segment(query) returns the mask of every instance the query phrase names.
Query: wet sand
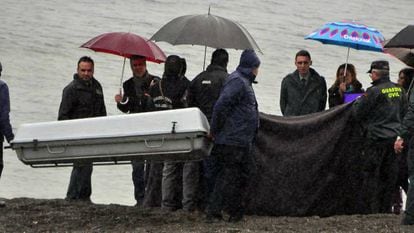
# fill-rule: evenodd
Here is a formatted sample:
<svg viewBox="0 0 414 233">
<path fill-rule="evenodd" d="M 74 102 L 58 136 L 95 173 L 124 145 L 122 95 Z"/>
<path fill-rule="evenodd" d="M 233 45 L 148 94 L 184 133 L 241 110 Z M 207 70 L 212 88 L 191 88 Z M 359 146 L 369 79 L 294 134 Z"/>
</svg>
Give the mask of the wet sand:
<svg viewBox="0 0 414 233">
<path fill-rule="evenodd" d="M 190 214 L 182 211 L 166 212 L 158 208 L 149 209 L 113 204 L 106 205 L 77 202 L 70 202 L 60 199 L 43 199 L 18 198 L 14 199 L 6 199 L 6 207 L 0 208 L 0 232 L 155 232 L 230 232 L 234 233 L 239 232 L 363 232 L 367 233 L 390 232 L 414 232 L 414 226 L 399 226 L 401 216 L 392 214 L 335 216 L 323 218 L 315 217 L 284 217 L 246 216 L 240 223 L 232 223 L 222 222 L 210 224 L 204 222 L 204 215 L 198 212 Z"/>
</svg>

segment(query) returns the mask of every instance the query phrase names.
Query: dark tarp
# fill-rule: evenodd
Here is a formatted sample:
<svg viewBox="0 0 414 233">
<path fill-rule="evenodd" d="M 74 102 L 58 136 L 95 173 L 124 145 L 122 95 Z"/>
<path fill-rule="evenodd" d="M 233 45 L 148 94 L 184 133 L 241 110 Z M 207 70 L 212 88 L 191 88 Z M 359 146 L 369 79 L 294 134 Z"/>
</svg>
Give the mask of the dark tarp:
<svg viewBox="0 0 414 233">
<path fill-rule="evenodd" d="M 308 216 L 313 215 L 326 216 L 344 214 L 353 214 L 362 212 L 358 203 L 359 189 L 361 182 L 360 153 L 363 141 L 360 128 L 351 118 L 351 104 L 346 104 L 323 112 L 297 117 L 285 117 L 261 114 L 259 131 L 254 151 L 256 162 L 256 172 L 252 180 L 249 193 L 248 212 L 252 214 L 282 216 Z"/>
<path fill-rule="evenodd" d="M 261 114 L 260 119 L 260 128 L 254 150 L 254 154 L 256 161 L 256 171 L 252 177 L 247 195 L 247 214 L 281 216 L 310 216 L 314 215 L 323 216 L 364 213 L 362 202 L 358 203 L 360 192 L 360 186 L 362 182 L 361 155 L 362 144 L 364 140 L 361 136 L 361 127 L 351 119 L 351 104 L 345 104 L 323 112 L 297 117 L 285 117 Z M 161 170 L 157 169 L 156 182 L 147 187 L 145 199 L 156 200 L 151 206 L 158 206 L 160 201 Z M 152 192 L 153 189 L 158 191 Z"/>
</svg>

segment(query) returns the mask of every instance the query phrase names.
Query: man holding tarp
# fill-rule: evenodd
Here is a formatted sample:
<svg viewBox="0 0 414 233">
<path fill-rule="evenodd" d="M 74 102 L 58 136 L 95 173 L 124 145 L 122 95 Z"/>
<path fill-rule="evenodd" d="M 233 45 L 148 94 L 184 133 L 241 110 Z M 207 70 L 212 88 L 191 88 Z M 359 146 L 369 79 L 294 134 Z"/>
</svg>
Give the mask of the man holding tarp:
<svg viewBox="0 0 414 233">
<path fill-rule="evenodd" d="M 407 163 L 408 167 L 408 175 L 409 183 L 406 204 L 405 212 L 401 224 L 404 225 L 414 225 L 414 139 L 413 135 L 414 131 L 414 97 L 412 89 L 408 91 L 409 95 L 408 104 L 408 110 L 403 120 L 400 134 L 395 142 L 394 147 L 396 153 L 401 153 L 404 147 L 408 147 Z M 409 139 L 405 140 L 402 139 Z"/>
<path fill-rule="evenodd" d="M 250 176 L 253 159 L 251 152 L 253 144 L 259 125 L 259 118 L 258 107 L 254 91 L 252 85 L 256 78 L 260 64 L 260 60 L 253 50 L 245 50 L 241 56 L 239 65 L 236 70 L 230 75 L 224 84 L 222 90 L 213 110 L 210 132 L 215 144 L 215 149 L 220 153 L 214 153 L 217 169 L 217 177 L 213 192 L 207 207 L 207 217 L 206 222 L 211 223 L 222 219 L 222 211 L 226 202 L 226 209 L 230 215 L 229 222 L 237 222 L 242 220 L 244 213 L 246 207 L 242 200 L 247 190 L 248 180 Z"/>
<path fill-rule="evenodd" d="M 372 62 L 370 70 L 368 72 L 372 80 L 372 86 L 368 88 L 366 94 L 357 100 L 353 106 L 353 113 L 356 119 L 361 122 L 364 127 L 364 132 L 365 138 L 362 158 L 363 168 L 363 183 L 361 193 L 361 204 L 365 206 L 365 213 L 391 213 L 391 208 L 392 198 L 397 176 L 397 168 L 396 157 L 393 149 L 394 141 L 399 134 L 400 124 L 405 112 L 405 99 L 403 89 L 390 81 L 389 74 L 389 65 L 388 61 L 380 60 Z"/>
</svg>

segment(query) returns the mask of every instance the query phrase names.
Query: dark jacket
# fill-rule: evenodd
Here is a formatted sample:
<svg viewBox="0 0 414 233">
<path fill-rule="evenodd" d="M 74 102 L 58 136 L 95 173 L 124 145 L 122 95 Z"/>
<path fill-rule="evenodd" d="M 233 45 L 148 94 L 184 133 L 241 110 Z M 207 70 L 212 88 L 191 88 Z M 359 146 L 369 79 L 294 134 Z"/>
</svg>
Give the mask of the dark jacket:
<svg viewBox="0 0 414 233">
<path fill-rule="evenodd" d="M 414 93 L 411 89 L 411 91 L 409 91 L 408 102 L 408 108 L 406 113 L 403 119 L 402 124 L 400 135 L 402 137 L 407 138 L 410 136 L 414 136 Z"/>
<path fill-rule="evenodd" d="M 210 131 L 215 140 L 215 144 L 229 145 L 245 147 L 250 147 L 258 129 L 259 123 L 258 106 L 252 84 L 255 78 L 255 76 L 251 73 L 252 69 L 241 68 L 240 65 L 235 72 L 230 74 L 223 87 L 220 96 L 215 105 L 211 121 Z"/>
<path fill-rule="evenodd" d="M 187 101 L 188 100 L 189 107 L 198 107 L 206 116 L 210 122 L 214 105 L 218 98 L 223 85 L 228 76 L 227 70 L 224 67 L 217 65 L 212 64 L 207 67 L 206 71 L 203 71 L 192 80 L 189 88 Z"/>
<path fill-rule="evenodd" d="M 329 97 L 328 98 L 329 107 L 331 108 L 339 105 L 344 103 L 344 97 L 342 96 L 341 95 L 339 91 L 339 86 L 335 85 L 332 85 L 328 90 Z M 357 93 L 364 93 L 364 89 L 362 88 L 362 84 L 358 81 L 356 81 L 354 86 L 349 87 L 347 91 L 345 92 L 346 94 Z"/>
<path fill-rule="evenodd" d="M 404 96 L 405 94 L 403 89 L 390 81 L 389 77 L 384 77 L 373 82 L 371 87 L 367 89 L 366 93 L 355 101 L 353 105 L 353 114 L 356 119 L 361 122 L 365 129 L 365 133 L 366 137 L 375 141 L 396 139 L 394 138 L 400 134 L 400 125 L 406 110 L 406 101 Z"/>
<path fill-rule="evenodd" d="M 10 108 L 9 90 L 7 84 L 4 82 L 0 80 L 0 132 L 1 142 L 4 142 L 4 136 L 9 143 L 12 139 L 13 141 L 14 136 L 10 122 L 9 116 Z"/>
<path fill-rule="evenodd" d="M 161 80 L 157 81 L 156 84 L 150 87 L 149 93 L 152 99 L 153 105 L 153 110 L 163 110 L 183 108 L 187 107 L 187 103 L 186 99 L 187 93 L 187 89 L 190 83 L 190 82 L 187 78 L 183 76 L 179 77 L 180 76 L 164 76 Z"/>
<path fill-rule="evenodd" d="M 281 87 L 280 100 L 280 105 L 281 111 L 284 116 L 296 116 L 308 114 L 322 111 L 326 108 L 327 90 L 326 83 L 324 78 L 318 74 L 315 70 L 311 68 L 310 73 L 309 79 L 308 80 L 304 89 L 300 80 L 299 73 L 297 70 L 294 72 L 288 75 L 283 79 Z"/>
<path fill-rule="evenodd" d="M 153 80 L 159 80 L 161 79 L 157 76 L 150 75 L 147 71 L 143 77 L 132 77 L 123 83 L 123 88 L 124 92 L 123 99 L 120 103 L 116 103 L 119 110 L 125 113 L 135 113 L 150 111 L 148 103 L 150 100 L 148 93 L 150 85 Z M 139 89 L 135 82 L 139 81 Z"/>
<path fill-rule="evenodd" d="M 62 99 L 59 110 L 58 120 L 63 120 L 85 118 L 102 116 L 106 116 L 106 110 L 104 102 L 104 98 L 102 88 L 99 82 L 94 78 L 87 82 L 80 80 L 77 74 L 75 73 L 73 81 L 66 86 L 63 91 Z"/>
</svg>

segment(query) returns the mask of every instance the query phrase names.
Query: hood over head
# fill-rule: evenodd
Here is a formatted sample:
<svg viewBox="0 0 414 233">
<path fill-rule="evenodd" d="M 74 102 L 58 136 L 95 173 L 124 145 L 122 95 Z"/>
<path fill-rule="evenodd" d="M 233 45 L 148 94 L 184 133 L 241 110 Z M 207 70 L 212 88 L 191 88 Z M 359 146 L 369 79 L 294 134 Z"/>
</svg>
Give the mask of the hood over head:
<svg viewBox="0 0 414 233">
<path fill-rule="evenodd" d="M 179 56 L 175 55 L 171 55 L 169 56 L 168 56 L 165 62 L 164 69 L 164 75 L 167 76 L 179 76 L 182 71 L 182 60 Z"/>
<path fill-rule="evenodd" d="M 249 50 L 244 50 L 242 54 L 241 55 L 239 65 L 237 68 L 237 70 L 245 75 L 253 82 L 254 82 L 255 76 L 252 72 L 254 69 L 259 67 L 261 63 L 260 60 L 256 54 L 254 50 L 248 49 Z"/>
</svg>

